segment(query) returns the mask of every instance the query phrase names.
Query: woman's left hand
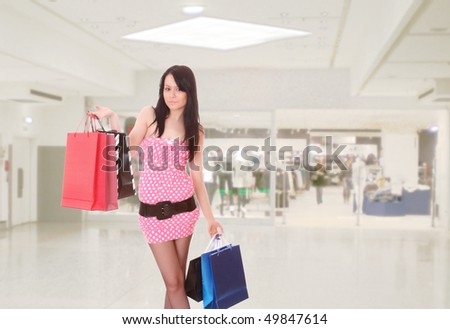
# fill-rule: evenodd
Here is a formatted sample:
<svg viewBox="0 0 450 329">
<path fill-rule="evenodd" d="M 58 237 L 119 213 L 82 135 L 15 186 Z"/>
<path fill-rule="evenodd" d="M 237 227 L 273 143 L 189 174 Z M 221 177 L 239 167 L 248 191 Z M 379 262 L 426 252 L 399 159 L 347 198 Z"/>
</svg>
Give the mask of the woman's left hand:
<svg viewBox="0 0 450 329">
<path fill-rule="evenodd" d="M 212 238 L 216 233 L 217 235 L 218 231 L 219 229 L 222 234 L 224 231 L 222 226 L 218 221 L 214 220 L 210 221 L 207 221 L 207 228 L 208 232 Z"/>
</svg>

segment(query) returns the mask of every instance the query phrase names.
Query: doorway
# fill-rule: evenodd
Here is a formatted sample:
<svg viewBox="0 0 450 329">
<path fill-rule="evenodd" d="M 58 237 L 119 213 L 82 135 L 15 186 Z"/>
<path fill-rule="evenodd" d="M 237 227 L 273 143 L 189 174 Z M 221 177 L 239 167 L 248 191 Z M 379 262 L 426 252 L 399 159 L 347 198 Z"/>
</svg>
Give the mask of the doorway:
<svg viewBox="0 0 450 329">
<path fill-rule="evenodd" d="M 8 183 L 9 183 L 9 208 L 8 225 L 9 227 L 31 222 L 31 205 L 32 165 L 32 139 L 16 137 L 13 141 L 12 145 L 9 145 L 9 161 L 11 165 Z"/>
</svg>

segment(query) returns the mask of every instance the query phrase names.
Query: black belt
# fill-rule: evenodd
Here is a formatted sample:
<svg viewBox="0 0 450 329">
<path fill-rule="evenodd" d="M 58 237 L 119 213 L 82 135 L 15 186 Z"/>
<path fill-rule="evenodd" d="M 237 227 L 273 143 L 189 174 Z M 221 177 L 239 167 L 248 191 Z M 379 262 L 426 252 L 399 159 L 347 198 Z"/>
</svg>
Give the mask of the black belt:
<svg viewBox="0 0 450 329">
<path fill-rule="evenodd" d="M 139 214 L 144 217 L 157 217 L 158 220 L 163 220 L 171 217 L 174 215 L 185 212 L 190 212 L 196 209 L 196 205 L 195 201 L 194 196 L 192 196 L 185 200 L 178 202 L 173 203 L 169 201 L 165 201 L 154 204 L 148 204 L 140 202 Z"/>
</svg>

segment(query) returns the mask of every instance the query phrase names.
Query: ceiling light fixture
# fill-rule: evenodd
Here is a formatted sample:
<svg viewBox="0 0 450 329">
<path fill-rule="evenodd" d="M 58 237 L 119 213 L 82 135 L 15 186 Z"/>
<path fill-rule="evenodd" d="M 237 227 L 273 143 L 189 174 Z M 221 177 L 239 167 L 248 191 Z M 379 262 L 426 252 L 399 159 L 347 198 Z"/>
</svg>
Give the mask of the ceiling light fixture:
<svg viewBox="0 0 450 329">
<path fill-rule="evenodd" d="M 144 41 L 208 48 L 222 50 L 226 50 L 255 45 L 275 40 L 305 36 L 311 33 L 303 31 L 234 21 L 205 17 L 198 17 L 191 19 L 123 36 L 123 38 L 139 41 Z"/>
<path fill-rule="evenodd" d="M 439 131 L 439 127 L 436 125 L 434 125 L 428 128 L 428 130 L 429 132 L 434 133 L 438 132 Z"/>
<path fill-rule="evenodd" d="M 191 5 L 189 6 L 184 6 L 182 10 L 183 12 L 184 13 L 188 15 L 196 15 L 200 14 L 204 11 L 204 7 L 199 5 Z"/>
</svg>

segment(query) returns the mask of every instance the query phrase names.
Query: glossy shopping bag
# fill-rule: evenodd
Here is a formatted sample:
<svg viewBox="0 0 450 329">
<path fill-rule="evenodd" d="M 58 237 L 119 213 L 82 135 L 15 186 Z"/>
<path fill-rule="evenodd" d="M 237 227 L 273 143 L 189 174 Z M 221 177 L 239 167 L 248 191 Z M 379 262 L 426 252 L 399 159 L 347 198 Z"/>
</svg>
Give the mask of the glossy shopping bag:
<svg viewBox="0 0 450 329">
<path fill-rule="evenodd" d="M 211 295 L 206 296 L 204 291 L 204 308 L 213 309 L 225 309 L 237 304 L 248 298 L 248 293 L 242 259 L 239 245 L 233 246 L 229 245 L 218 250 L 210 252 L 206 256 L 202 255 L 202 270 L 204 266 L 206 271 L 202 271 L 202 275 L 206 274 L 210 281 L 210 285 L 212 288 Z M 203 267 L 203 260 L 207 258 L 208 260 Z"/>
<path fill-rule="evenodd" d="M 117 154 L 116 159 L 117 173 L 118 195 L 118 199 L 120 199 L 135 195 L 136 193 L 135 186 L 132 169 L 130 161 L 129 149 L 128 140 L 126 134 L 118 132 L 114 132 L 115 139 L 116 145 L 116 152 Z"/>
<path fill-rule="evenodd" d="M 115 131 L 115 130 L 106 131 L 98 119 L 95 120 L 100 124 L 101 128 L 98 132 L 110 134 L 114 134 L 115 143 L 115 147 L 111 144 L 109 151 L 103 154 L 107 153 L 108 157 L 108 160 L 117 162 L 116 163 L 117 180 L 118 192 L 118 199 L 120 199 L 135 195 L 136 193 L 129 153 L 130 152 L 127 137 L 125 133 Z M 115 153 L 111 152 L 115 149 Z"/>
<path fill-rule="evenodd" d="M 198 258 L 192 259 L 189 263 L 189 265 L 187 274 L 185 284 L 186 295 L 194 300 L 198 302 L 202 301 L 203 297 L 202 283 L 201 262 L 201 257 L 196 257 Z"/>
<path fill-rule="evenodd" d="M 204 308 L 208 308 L 208 306 L 213 302 L 215 294 L 214 293 L 214 278 L 211 266 L 210 255 L 229 246 L 225 246 L 224 245 L 224 247 L 206 252 L 201 255 L 201 264 L 202 282 L 203 304 Z"/>
<path fill-rule="evenodd" d="M 202 255 L 190 261 L 186 277 L 185 284 L 186 295 L 196 301 L 199 302 L 203 300 L 203 286 L 206 282 L 203 280 L 202 269 L 202 260 L 201 262 Z M 227 244 L 221 234 L 219 233 L 213 236 L 205 250 L 204 254 L 215 251 L 220 248 Z M 207 285 L 210 286 L 208 277 L 206 279 Z M 206 288 L 206 291 L 211 291 L 211 288 Z"/>
<path fill-rule="evenodd" d="M 96 132 L 85 131 L 85 132 L 68 133 L 67 138 L 61 206 L 86 210 L 97 210 L 106 211 L 113 210 L 118 208 L 117 195 L 117 185 L 116 162 L 109 160 L 108 152 L 112 150 L 114 155 L 115 142 L 113 134 Z"/>
</svg>

